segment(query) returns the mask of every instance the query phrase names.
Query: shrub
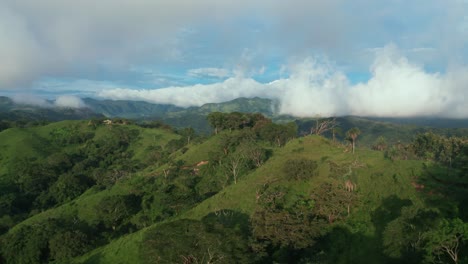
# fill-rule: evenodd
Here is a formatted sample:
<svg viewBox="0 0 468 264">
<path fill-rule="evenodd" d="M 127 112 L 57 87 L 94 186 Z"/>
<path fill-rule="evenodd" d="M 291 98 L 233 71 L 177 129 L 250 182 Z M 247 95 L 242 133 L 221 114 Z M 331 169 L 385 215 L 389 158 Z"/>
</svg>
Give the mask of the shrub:
<svg viewBox="0 0 468 264">
<path fill-rule="evenodd" d="M 318 175 L 318 165 L 317 161 L 316 161 L 303 158 L 299 159 L 291 159 L 286 162 L 283 167 L 283 171 L 289 180 L 303 180 L 308 179 L 314 176 Z"/>
</svg>

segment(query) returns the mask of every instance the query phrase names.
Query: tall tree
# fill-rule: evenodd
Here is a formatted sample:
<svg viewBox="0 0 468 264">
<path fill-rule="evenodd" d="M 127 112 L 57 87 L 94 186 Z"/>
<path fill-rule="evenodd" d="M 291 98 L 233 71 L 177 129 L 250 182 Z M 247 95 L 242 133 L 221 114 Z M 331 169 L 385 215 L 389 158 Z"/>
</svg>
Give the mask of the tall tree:
<svg viewBox="0 0 468 264">
<path fill-rule="evenodd" d="M 238 184 L 237 183 L 238 178 L 242 172 L 246 169 L 247 162 L 245 154 L 239 151 L 236 152 L 231 154 L 227 156 L 223 164 L 223 165 L 226 170 L 227 180 L 227 184 L 229 180 L 229 176 L 233 176 L 232 177 L 234 184 Z"/>
<path fill-rule="evenodd" d="M 270 244 L 275 247 L 294 249 L 303 249 L 312 246 L 321 235 L 325 227 L 325 222 L 318 218 L 313 210 L 314 206 L 314 202 L 306 197 L 298 196 L 293 200 L 288 200 L 288 189 L 278 186 L 262 192 L 258 200 L 258 205 L 251 219 L 253 236 L 255 240 L 253 244 L 253 250 L 260 254 L 262 250 L 271 250 L 271 247 L 264 247 Z"/>
<path fill-rule="evenodd" d="M 180 130 L 179 134 L 184 138 L 186 139 L 186 144 L 189 145 L 192 138 L 193 139 L 195 136 L 195 130 L 191 127 L 187 127 L 189 128 L 185 128 L 181 130 Z"/>
<path fill-rule="evenodd" d="M 352 145 L 352 152 L 354 155 L 355 149 L 355 143 L 357 138 L 361 133 L 361 132 L 358 127 L 354 127 L 347 131 L 346 136 L 347 134 L 347 139 L 351 141 Z"/>
<path fill-rule="evenodd" d="M 336 136 L 339 135 L 337 136 L 342 136 L 343 134 L 342 129 L 339 127 L 333 127 L 331 130 L 332 134 L 332 138 L 333 142 L 336 142 Z"/>
<path fill-rule="evenodd" d="M 111 227 L 114 232 L 121 224 L 127 220 L 141 208 L 139 208 L 141 200 L 139 196 L 133 195 L 116 195 L 107 197 L 99 202 L 95 207 L 95 212 L 103 224 L 107 227 Z"/>
<path fill-rule="evenodd" d="M 209 114 L 207 118 L 210 124 L 214 129 L 215 134 L 216 134 L 221 130 L 223 129 L 224 121 L 224 114 L 220 112 L 213 112 Z"/>
<path fill-rule="evenodd" d="M 311 130 L 311 134 L 315 134 L 320 135 L 328 131 L 330 131 L 334 132 L 334 130 L 339 124 L 336 120 L 336 118 L 331 118 L 333 119 L 316 119 L 316 123 L 315 127 L 312 127 Z M 333 133 L 333 137 L 334 139 L 334 135 Z"/>
<path fill-rule="evenodd" d="M 446 260 L 441 259 L 442 256 L 445 255 L 449 257 L 454 263 L 458 263 L 459 259 L 459 249 L 464 247 L 463 242 L 468 241 L 468 224 L 457 218 L 452 220 L 443 219 L 439 225 L 439 226 L 423 234 L 426 241 L 425 249 L 427 253 L 427 260 L 434 262 L 439 259 L 442 262 L 447 263 Z"/>
</svg>

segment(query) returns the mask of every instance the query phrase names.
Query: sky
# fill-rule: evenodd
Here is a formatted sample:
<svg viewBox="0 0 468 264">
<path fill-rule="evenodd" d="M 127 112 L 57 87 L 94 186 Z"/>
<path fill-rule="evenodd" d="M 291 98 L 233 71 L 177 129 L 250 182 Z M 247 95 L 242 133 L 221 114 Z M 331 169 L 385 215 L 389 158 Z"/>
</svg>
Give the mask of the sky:
<svg viewBox="0 0 468 264">
<path fill-rule="evenodd" d="M 191 0 L 0 0 L 0 95 L 11 96 L 17 101 L 44 105 L 44 99 L 56 99 L 56 106 L 85 107 L 79 98 L 87 97 L 118 100 L 136 100 L 176 105 L 185 107 L 232 100 L 239 97 L 262 97 L 278 100 L 280 113 L 301 116 L 327 116 L 356 115 L 389 117 L 432 116 L 460 118 L 468 118 L 468 52 L 468 0 L 321 0 L 259 0 L 255 1 Z"/>
</svg>

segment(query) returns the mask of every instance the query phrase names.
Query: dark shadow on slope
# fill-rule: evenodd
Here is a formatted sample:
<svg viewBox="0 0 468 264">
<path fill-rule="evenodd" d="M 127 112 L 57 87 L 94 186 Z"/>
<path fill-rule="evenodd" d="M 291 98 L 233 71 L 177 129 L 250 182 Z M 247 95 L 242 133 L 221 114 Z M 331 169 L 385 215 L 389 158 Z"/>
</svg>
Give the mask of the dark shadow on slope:
<svg viewBox="0 0 468 264">
<path fill-rule="evenodd" d="M 401 212 L 402 208 L 407 206 L 411 206 L 412 204 L 411 200 L 407 199 L 402 199 L 395 195 L 391 195 L 383 200 L 381 204 L 371 215 L 371 220 L 374 225 L 375 229 L 375 239 L 374 237 L 375 245 L 375 250 L 382 253 L 382 258 L 386 258 L 385 263 L 404 263 L 404 259 L 399 259 L 395 260 L 391 258 L 383 256 L 384 247 L 383 244 L 383 238 L 385 229 L 390 222 L 396 219 L 401 216 Z"/>
<path fill-rule="evenodd" d="M 378 239 L 374 236 L 369 236 L 359 233 L 352 233 L 348 228 L 337 226 L 330 231 L 318 244 L 321 248 L 319 252 L 323 252 L 323 256 L 317 255 L 312 259 L 318 263 L 332 263 L 339 264 L 358 263 L 362 264 L 385 263 L 390 263 L 388 258 L 383 255 L 380 252 Z M 322 260 L 318 262 L 320 258 Z"/>
<path fill-rule="evenodd" d="M 223 210 L 205 216 L 201 221 L 185 219 L 159 225 L 152 229 L 147 231 L 142 243 L 141 252 L 142 263 L 212 263 L 216 262 L 223 263 L 249 263 L 254 258 L 249 247 L 249 229 L 248 215 L 238 212 L 230 210 Z"/>
<path fill-rule="evenodd" d="M 378 236 L 382 234 L 387 224 L 401 215 L 401 210 L 403 207 L 412 205 L 411 200 L 407 199 L 401 199 L 395 195 L 391 195 L 383 200 L 381 205 L 372 213 L 372 222 L 376 229 L 376 233 Z"/>
<path fill-rule="evenodd" d="M 439 208 L 447 217 L 459 217 L 464 221 L 468 221 L 468 170 L 465 164 L 455 164 L 452 168 L 436 164 L 432 164 L 425 167 L 423 175 L 419 178 L 419 184 L 425 188 L 421 192 L 425 199 L 427 204 Z"/>
</svg>

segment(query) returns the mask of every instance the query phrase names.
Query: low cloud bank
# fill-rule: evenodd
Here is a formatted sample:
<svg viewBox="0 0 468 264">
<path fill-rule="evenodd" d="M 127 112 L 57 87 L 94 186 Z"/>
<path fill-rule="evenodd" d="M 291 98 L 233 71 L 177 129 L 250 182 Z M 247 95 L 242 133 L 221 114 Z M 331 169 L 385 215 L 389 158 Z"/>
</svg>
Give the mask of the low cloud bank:
<svg viewBox="0 0 468 264">
<path fill-rule="evenodd" d="M 149 90 L 119 89 L 103 90 L 98 95 L 105 98 L 125 100 L 141 100 L 154 103 L 173 104 L 184 107 L 202 105 L 206 103 L 217 103 L 232 100 L 239 97 L 261 97 L 280 100 L 280 113 L 304 117 L 309 116 L 333 116 L 352 115 L 390 117 L 431 116 L 461 118 L 468 117 L 468 69 L 463 67 L 452 68 L 443 73 L 438 72 L 434 73 L 425 71 L 423 67 L 410 62 L 406 57 L 402 56 L 394 45 L 389 45 L 376 52 L 376 57 L 370 69 L 371 77 L 366 83 L 351 84 L 346 75 L 326 61 L 310 58 L 300 63 L 287 67 L 288 77 L 276 80 L 269 83 L 260 83 L 252 79 L 243 77 L 233 77 L 222 82 L 206 85 L 197 85 L 182 87 L 169 87 L 161 89 Z"/>
<path fill-rule="evenodd" d="M 69 108 L 85 108 L 86 106 L 86 104 L 78 97 L 70 95 L 65 95 L 57 97 L 54 103 L 54 106 L 58 107 Z"/>
<path fill-rule="evenodd" d="M 51 103 L 44 99 L 40 97 L 34 95 L 26 94 L 18 94 L 14 95 L 10 98 L 17 104 L 21 104 L 34 106 L 43 107 L 50 107 L 52 106 Z"/>
<path fill-rule="evenodd" d="M 82 100 L 82 99 L 76 96 L 70 95 L 66 95 L 58 96 L 53 103 L 35 95 L 27 94 L 20 94 L 12 97 L 12 99 L 15 103 L 47 108 L 59 107 L 62 108 L 86 108 L 87 106 Z"/>
</svg>

